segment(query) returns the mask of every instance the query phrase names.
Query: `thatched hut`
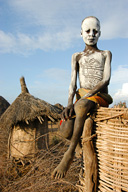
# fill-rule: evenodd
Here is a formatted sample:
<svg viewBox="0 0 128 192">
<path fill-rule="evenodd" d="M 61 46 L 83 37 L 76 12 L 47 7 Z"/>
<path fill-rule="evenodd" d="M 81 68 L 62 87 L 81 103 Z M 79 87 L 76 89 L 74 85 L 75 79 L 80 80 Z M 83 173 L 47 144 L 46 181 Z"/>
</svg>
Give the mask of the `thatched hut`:
<svg viewBox="0 0 128 192">
<path fill-rule="evenodd" d="M 55 121 L 57 121 L 60 117 L 61 109 L 35 97 L 30 94 L 26 86 L 23 76 L 20 80 L 21 84 L 21 88 L 22 92 L 21 93 L 0 118 L 0 129 L 2 133 L 2 130 L 6 131 L 6 137 L 8 134 L 8 152 L 9 158 L 20 158 L 28 156 L 31 156 L 40 149 L 42 149 L 46 148 L 47 142 L 48 137 L 42 137 L 42 135 L 46 134 L 47 136 L 48 130 L 48 120 Z"/>
<path fill-rule="evenodd" d="M 2 115 L 9 106 L 10 105 L 8 101 L 1 96 L 0 97 L 0 117 Z"/>
</svg>

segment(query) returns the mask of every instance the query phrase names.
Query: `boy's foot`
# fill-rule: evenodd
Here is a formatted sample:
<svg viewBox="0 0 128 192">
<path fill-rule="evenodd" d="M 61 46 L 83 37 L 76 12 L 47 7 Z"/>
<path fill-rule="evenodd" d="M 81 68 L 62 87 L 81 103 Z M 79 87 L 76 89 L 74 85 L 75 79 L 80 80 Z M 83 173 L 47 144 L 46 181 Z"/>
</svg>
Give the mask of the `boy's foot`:
<svg viewBox="0 0 128 192">
<path fill-rule="evenodd" d="M 73 159 L 73 155 L 70 154 L 68 150 L 64 155 L 60 163 L 54 170 L 52 174 L 52 178 L 58 179 L 57 178 L 59 179 L 65 177 L 67 170 L 68 170 Z"/>
</svg>

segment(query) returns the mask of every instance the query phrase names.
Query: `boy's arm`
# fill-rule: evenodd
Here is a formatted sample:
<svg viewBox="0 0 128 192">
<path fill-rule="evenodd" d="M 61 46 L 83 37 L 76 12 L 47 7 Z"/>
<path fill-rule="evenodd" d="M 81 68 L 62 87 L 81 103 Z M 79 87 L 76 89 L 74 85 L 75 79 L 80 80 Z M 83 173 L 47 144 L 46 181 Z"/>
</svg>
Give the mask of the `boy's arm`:
<svg viewBox="0 0 128 192">
<path fill-rule="evenodd" d="M 71 71 L 71 80 L 69 88 L 68 104 L 68 106 L 69 106 L 73 104 L 73 102 L 74 96 L 76 92 L 77 86 L 77 69 L 78 71 L 77 66 L 78 68 L 77 63 L 77 55 L 79 54 L 76 53 L 72 55 L 71 66 L 72 70 Z"/>
<path fill-rule="evenodd" d="M 112 55 L 110 51 L 104 51 L 105 59 L 104 71 L 103 75 L 103 79 L 91 90 L 84 96 L 81 98 L 89 97 L 93 95 L 103 89 L 103 88 L 108 86 L 109 84 L 110 79 L 111 75 L 111 63 Z"/>
<path fill-rule="evenodd" d="M 78 68 L 77 61 L 77 57 L 78 53 L 74 53 L 72 56 L 71 65 L 72 70 L 71 73 L 71 80 L 69 88 L 68 104 L 64 111 L 63 111 L 62 115 L 62 119 L 67 119 L 72 115 L 73 109 L 73 102 L 74 96 L 76 92 L 77 86 L 77 72 Z"/>
</svg>

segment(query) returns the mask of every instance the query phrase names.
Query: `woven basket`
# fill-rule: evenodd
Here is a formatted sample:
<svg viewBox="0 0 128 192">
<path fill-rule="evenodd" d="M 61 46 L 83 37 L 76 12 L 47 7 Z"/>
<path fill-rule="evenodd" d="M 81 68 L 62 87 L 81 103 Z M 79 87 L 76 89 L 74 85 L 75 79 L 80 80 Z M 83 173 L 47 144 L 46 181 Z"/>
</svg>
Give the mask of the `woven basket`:
<svg viewBox="0 0 128 192">
<path fill-rule="evenodd" d="M 101 108 L 97 110 L 95 121 L 96 123 L 96 129 L 95 131 L 97 135 L 97 137 L 95 141 L 96 153 L 97 151 L 99 179 L 98 192 L 109 192 L 114 191 L 119 192 L 124 191 L 128 191 L 128 109 L 126 108 L 102 108 L 101 106 Z"/>
</svg>

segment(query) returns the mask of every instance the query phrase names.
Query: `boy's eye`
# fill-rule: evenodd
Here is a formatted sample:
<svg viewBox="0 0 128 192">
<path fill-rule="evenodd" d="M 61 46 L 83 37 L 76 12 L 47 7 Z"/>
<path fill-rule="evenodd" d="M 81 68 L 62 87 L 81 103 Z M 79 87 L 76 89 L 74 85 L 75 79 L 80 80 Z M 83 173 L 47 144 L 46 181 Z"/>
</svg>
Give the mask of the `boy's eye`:
<svg viewBox="0 0 128 192">
<path fill-rule="evenodd" d="M 91 30 L 87 30 L 86 33 L 89 33 L 90 31 Z"/>
<path fill-rule="evenodd" d="M 98 31 L 94 29 L 93 32 L 95 34 L 99 33 L 98 32 Z"/>
</svg>

